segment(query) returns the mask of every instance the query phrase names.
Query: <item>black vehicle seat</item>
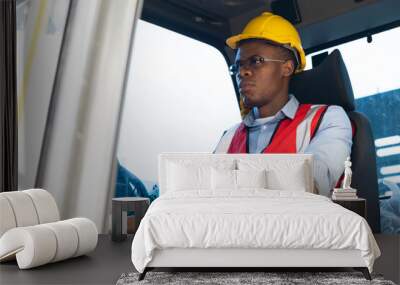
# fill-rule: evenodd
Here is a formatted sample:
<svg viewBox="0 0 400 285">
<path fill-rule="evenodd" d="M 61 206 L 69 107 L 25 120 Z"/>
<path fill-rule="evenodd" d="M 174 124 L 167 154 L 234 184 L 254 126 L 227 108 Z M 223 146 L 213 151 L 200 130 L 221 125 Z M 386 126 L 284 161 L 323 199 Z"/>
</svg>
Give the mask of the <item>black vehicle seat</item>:
<svg viewBox="0 0 400 285">
<path fill-rule="evenodd" d="M 292 79 L 290 85 L 290 93 L 294 94 L 298 100 L 302 103 L 337 105 L 342 106 L 347 113 L 352 123 L 355 132 L 353 136 L 353 144 L 351 153 L 352 169 L 353 173 L 352 180 L 352 187 L 357 189 L 358 196 L 367 200 L 367 220 L 373 232 L 380 232 L 380 212 L 378 194 L 378 185 L 376 169 L 376 155 L 372 130 L 369 122 L 364 114 L 355 111 L 354 96 L 350 79 L 346 67 L 339 50 L 333 50 L 318 66 L 295 75 Z"/>
</svg>

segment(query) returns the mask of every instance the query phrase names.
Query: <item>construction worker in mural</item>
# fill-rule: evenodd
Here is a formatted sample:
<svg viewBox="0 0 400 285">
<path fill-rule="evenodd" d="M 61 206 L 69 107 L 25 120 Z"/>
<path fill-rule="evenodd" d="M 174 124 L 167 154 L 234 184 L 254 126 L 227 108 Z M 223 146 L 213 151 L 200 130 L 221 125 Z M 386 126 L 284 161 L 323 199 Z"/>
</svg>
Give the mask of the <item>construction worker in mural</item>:
<svg viewBox="0 0 400 285">
<path fill-rule="evenodd" d="M 293 74 L 304 70 L 307 62 L 298 32 L 292 24 L 280 16 L 267 12 L 249 21 L 242 33 L 228 38 L 226 42 L 229 47 L 236 50 L 235 62 L 231 67 L 231 71 L 236 77 L 241 99 L 242 122 L 225 131 L 216 148 L 214 153 L 309 153 L 314 155 L 314 173 L 316 190 L 322 195 L 328 196 L 330 189 L 334 188 L 344 169 L 343 163 L 350 154 L 352 143 L 352 130 L 350 120 L 342 107 L 321 105 L 300 104 L 296 98 L 296 94 L 289 94 L 289 83 Z"/>
</svg>

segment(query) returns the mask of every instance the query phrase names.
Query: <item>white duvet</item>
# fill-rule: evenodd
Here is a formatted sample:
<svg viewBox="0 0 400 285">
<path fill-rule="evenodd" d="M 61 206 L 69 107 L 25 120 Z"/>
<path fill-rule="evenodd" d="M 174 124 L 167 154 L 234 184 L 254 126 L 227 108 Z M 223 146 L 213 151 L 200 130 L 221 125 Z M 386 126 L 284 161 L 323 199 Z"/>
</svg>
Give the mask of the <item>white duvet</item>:
<svg viewBox="0 0 400 285">
<path fill-rule="evenodd" d="M 367 267 L 372 271 L 374 260 L 380 255 L 380 251 L 373 236 L 369 226 L 364 218 L 334 203 L 326 197 L 305 192 L 247 189 L 249 190 L 208 192 L 194 191 L 174 192 L 165 194 L 153 202 L 142 221 L 134 238 L 132 246 L 132 261 L 136 269 L 141 273 L 152 258 L 155 249 L 176 248 L 271 248 L 278 249 L 282 248 L 321 249 L 359 249 Z"/>
</svg>

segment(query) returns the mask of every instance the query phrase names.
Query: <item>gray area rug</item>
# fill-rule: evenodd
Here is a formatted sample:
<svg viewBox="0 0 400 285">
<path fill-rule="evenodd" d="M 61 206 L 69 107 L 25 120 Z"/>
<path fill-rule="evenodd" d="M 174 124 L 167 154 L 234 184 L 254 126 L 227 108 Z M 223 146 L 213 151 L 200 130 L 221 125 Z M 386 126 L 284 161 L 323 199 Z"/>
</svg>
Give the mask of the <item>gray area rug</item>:
<svg viewBox="0 0 400 285">
<path fill-rule="evenodd" d="M 116 285 L 151 284 L 155 284 L 159 285 L 168 284 L 174 285 L 195 284 L 211 284 L 215 285 L 220 284 L 225 285 L 238 284 L 278 284 L 282 285 L 301 284 L 324 284 L 332 285 L 363 284 L 396 285 L 392 281 L 384 280 L 381 275 L 372 275 L 373 281 L 366 280 L 361 272 L 148 272 L 144 280 L 138 281 L 139 273 L 134 273 L 122 274 Z"/>
</svg>

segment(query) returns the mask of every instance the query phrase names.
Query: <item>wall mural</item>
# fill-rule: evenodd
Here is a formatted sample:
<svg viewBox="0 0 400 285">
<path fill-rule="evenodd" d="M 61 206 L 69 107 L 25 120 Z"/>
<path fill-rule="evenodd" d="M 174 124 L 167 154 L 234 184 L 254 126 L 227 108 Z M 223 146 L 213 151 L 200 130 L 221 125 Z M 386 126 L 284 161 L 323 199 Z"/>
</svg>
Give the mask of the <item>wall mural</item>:
<svg viewBox="0 0 400 285">
<path fill-rule="evenodd" d="M 380 205 L 381 225 L 382 232 L 387 233 L 400 233 L 400 151 L 395 152 L 400 146 L 400 135 L 392 132 L 400 130 L 400 113 L 398 109 L 400 105 L 400 89 L 364 97 L 356 100 L 356 107 L 357 111 L 364 113 L 370 120 L 376 144 L 377 158 L 377 167 Z M 157 182 L 144 182 L 131 171 L 118 162 L 117 180 L 116 185 L 115 197 L 137 196 L 144 197 L 148 197 L 152 201 L 159 196 L 159 188 Z"/>
<path fill-rule="evenodd" d="M 385 233 L 400 233 L 400 136 L 399 132 L 400 128 L 400 89 L 396 89 L 388 92 L 380 93 L 354 100 L 356 103 L 356 110 L 366 115 L 370 121 L 375 140 L 377 159 L 377 171 L 378 177 L 381 223 L 381 230 Z"/>
<path fill-rule="evenodd" d="M 118 160 L 117 165 L 117 177 L 116 182 L 115 197 L 144 197 L 149 198 L 151 202 L 159 196 L 159 186 L 155 183 L 146 183 L 142 182 L 140 178 L 139 178 L 129 170 L 125 166 L 124 168 Z"/>
</svg>

